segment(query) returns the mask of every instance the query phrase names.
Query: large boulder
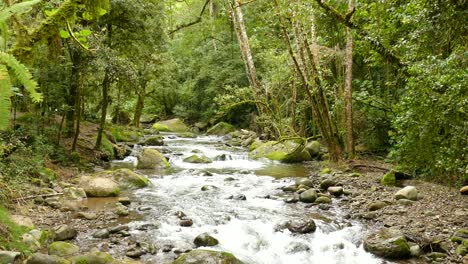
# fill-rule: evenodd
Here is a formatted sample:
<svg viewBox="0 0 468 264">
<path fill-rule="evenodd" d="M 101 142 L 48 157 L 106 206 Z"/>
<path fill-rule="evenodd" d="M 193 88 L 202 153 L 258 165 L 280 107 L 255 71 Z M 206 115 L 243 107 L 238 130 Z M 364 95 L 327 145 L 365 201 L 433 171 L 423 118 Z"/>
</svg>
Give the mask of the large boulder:
<svg viewBox="0 0 468 264">
<path fill-rule="evenodd" d="M 162 132 L 188 132 L 189 128 L 179 119 L 175 119 L 167 120 L 158 122 L 153 125 L 152 128 Z"/>
<path fill-rule="evenodd" d="M 99 251 L 94 251 L 89 253 L 71 258 L 71 262 L 74 264 L 109 264 L 114 263 L 116 262 L 114 258 L 108 253 L 103 252 Z"/>
<path fill-rule="evenodd" d="M 225 252 L 214 251 L 208 250 L 193 250 L 188 253 L 183 254 L 171 264 L 243 264 L 243 262 L 239 260 L 233 255 L 229 253 Z"/>
<path fill-rule="evenodd" d="M 197 155 L 195 154 L 190 156 L 186 158 L 185 157 L 183 161 L 189 163 L 212 163 L 212 160 L 207 157 L 203 155 Z"/>
<path fill-rule="evenodd" d="M 364 241 L 364 249 L 369 252 L 381 257 L 389 259 L 403 259 L 410 258 L 411 254 L 410 247 L 406 238 L 400 230 L 394 229 L 383 229 L 366 237 Z"/>
<path fill-rule="evenodd" d="M 0 264 L 5 264 L 14 263 L 14 262 L 21 254 L 20 252 L 8 251 L 1 251 L 0 249 Z"/>
<path fill-rule="evenodd" d="M 274 141 L 269 141 L 261 144 L 248 154 L 251 159 L 267 158 L 271 160 L 275 160 L 287 163 L 292 163 L 306 161 L 311 159 L 309 152 L 294 141 L 289 140 L 289 141 L 280 142 Z"/>
<path fill-rule="evenodd" d="M 28 259 L 26 263 L 29 264 L 70 264 L 70 261 L 58 256 L 54 256 L 40 253 L 35 253 Z"/>
<path fill-rule="evenodd" d="M 208 135 L 225 135 L 230 133 L 231 132 L 235 131 L 235 127 L 225 122 L 220 122 L 218 123 L 209 129 L 208 130 L 206 133 Z"/>
<path fill-rule="evenodd" d="M 167 168 L 170 166 L 167 160 L 160 152 L 155 149 L 145 148 L 140 156 L 139 155 L 137 168 L 140 169 L 150 169 L 163 168 Z"/>
<path fill-rule="evenodd" d="M 53 255 L 62 257 L 66 257 L 71 256 L 79 252 L 80 248 L 77 246 L 69 243 L 58 241 L 49 245 L 49 247 L 48 251 L 50 255 Z"/>
<path fill-rule="evenodd" d="M 149 179 L 145 176 L 136 173 L 129 169 L 116 169 L 118 170 L 110 171 L 109 173 L 112 178 L 119 184 L 120 188 L 129 189 L 133 189 L 142 188 L 148 186 L 149 182 Z"/>
<path fill-rule="evenodd" d="M 65 200 L 81 200 L 88 197 L 87 196 L 85 190 L 81 188 L 73 187 L 68 187 L 63 190 Z"/>
<path fill-rule="evenodd" d="M 395 193 L 395 197 L 397 200 L 402 199 L 404 199 L 416 201 L 418 197 L 418 193 L 417 189 L 413 186 L 407 186 Z"/>
<path fill-rule="evenodd" d="M 310 157 L 315 157 L 319 156 L 320 152 L 321 145 L 320 144 L 318 141 L 312 141 L 308 142 L 305 148 L 309 153 L 312 156 Z"/>
<path fill-rule="evenodd" d="M 118 196 L 120 192 L 119 184 L 114 180 L 110 178 L 97 176 L 82 176 L 79 184 L 81 188 L 83 188 L 86 193 L 88 197 L 105 197 Z"/>
</svg>

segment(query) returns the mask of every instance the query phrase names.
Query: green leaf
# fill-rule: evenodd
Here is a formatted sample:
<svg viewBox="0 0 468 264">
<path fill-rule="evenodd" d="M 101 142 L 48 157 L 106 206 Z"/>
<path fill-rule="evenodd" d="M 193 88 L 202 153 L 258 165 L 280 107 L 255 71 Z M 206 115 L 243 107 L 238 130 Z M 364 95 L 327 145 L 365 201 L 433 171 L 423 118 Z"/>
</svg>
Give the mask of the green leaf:
<svg viewBox="0 0 468 264">
<path fill-rule="evenodd" d="M 85 37 L 86 37 L 92 34 L 92 31 L 88 29 L 84 29 L 83 31 L 82 29 L 79 33 L 80 36 Z"/>
<path fill-rule="evenodd" d="M 52 16 L 56 13 L 58 9 L 54 9 L 52 10 L 45 10 L 45 15 L 48 17 Z"/>
<path fill-rule="evenodd" d="M 70 38 L 70 35 L 68 31 L 60 30 L 60 34 L 61 38 L 65 39 Z"/>
<path fill-rule="evenodd" d="M 6 66 L 2 64 L 0 64 L 0 131 L 5 129 L 9 126 L 10 112 L 11 102 L 10 98 L 12 95 L 10 78 L 8 74 L 8 71 Z"/>
<path fill-rule="evenodd" d="M 103 16 L 103 15 L 107 14 L 107 10 L 103 9 L 104 8 L 99 8 L 98 10 L 98 14 L 99 16 Z"/>
<path fill-rule="evenodd" d="M 92 15 L 90 12 L 83 12 L 82 16 L 83 18 L 84 19 L 88 21 L 93 20 L 93 16 Z"/>
<path fill-rule="evenodd" d="M 77 40 L 81 42 L 82 43 L 86 43 L 87 42 L 87 38 L 83 37 L 77 37 Z"/>
</svg>

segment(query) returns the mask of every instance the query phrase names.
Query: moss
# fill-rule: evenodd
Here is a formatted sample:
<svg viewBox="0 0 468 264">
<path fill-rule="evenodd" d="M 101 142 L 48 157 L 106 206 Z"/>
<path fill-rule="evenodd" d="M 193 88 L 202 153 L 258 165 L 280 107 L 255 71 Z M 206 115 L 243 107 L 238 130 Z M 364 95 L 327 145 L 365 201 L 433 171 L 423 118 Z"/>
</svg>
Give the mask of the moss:
<svg viewBox="0 0 468 264">
<path fill-rule="evenodd" d="M 456 254 L 463 256 L 467 255 L 468 253 L 468 249 L 467 247 L 463 245 L 459 245 L 456 249 Z"/>
<path fill-rule="evenodd" d="M 133 129 L 128 128 L 130 127 L 126 127 L 118 126 L 115 125 L 109 128 L 109 130 L 110 134 L 114 137 L 117 142 L 134 142 L 138 141 L 141 135 L 140 131 Z"/>
<path fill-rule="evenodd" d="M 382 177 L 381 182 L 381 184 L 389 186 L 395 186 L 396 184 L 396 180 L 395 173 L 396 172 L 392 171 L 387 173 Z"/>
<path fill-rule="evenodd" d="M 102 252 L 92 252 L 94 253 L 89 253 L 85 255 L 82 255 L 74 257 L 70 259 L 72 263 L 77 264 L 107 264 L 114 263 L 115 261 L 113 257 L 110 254 Z"/>
<path fill-rule="evenodd" d="M 348 176 L 353 177 L 357 177 L 355 178 L 359 177 L 362 177 L 362 174 L 354 172 L 355 173 L 353 173 Z"/>
<path fill-rule="evenodd" d="M 153 169 L 157 167 L 161 167 L 168 168 L 170 167 L 170 165 L 166 158 L 158 151 L 154 149 L 145 148 L 141 156 L 139 157 L 138 164 L 137 168 L 142 169 Z"/>
<path fill-rule="evenodd" d="M 191 132 L 182 132 L 184 133 L 180 133 L 179 136 L 179 137 L 186 138 L 196 138 L 197 136 L 197 135 Z"/>
<path fill-rule="evenodd" d="M 49 251 L 48 251 L 50 255 L 54 255 L 63 257 L 66 256 L 70 256 L 77 253 L 79 251 L 79 247 L 75 245 L 68 243 L 60 241 L 58 241 L 49 245 Z"/>
<path fill-rule="evenodd" d="M 262 144 L 263 144 L 263 142 L 259 140 L 255 140 L 250 146 L 249 151 L 252 151 L 256 149 Z"/>
<path fill-rule="evenodd" d="M 196 164 L 205 163 L 212 163 L 212 160 L 207 157 L 203 155 L 195 155 L 197 154 L 190 156 L 186 158 L 183 160 L 184 162 L 193 163 L 198 163 Z"/>
<path fill-rule="evenodd" d="M 102 146 L 101 150 L 110 158 L 108 159 L 113 159 L 115 155 L 114 154 L 114 149 L 113 145 L 104 133 L 102 136 Z"/>
<path fill-rule="evenodd" d="M 7 209 L 0 206 L 0 248 L 4 248 L 8 250 L 18 251 L 24 253 L 29 253 L 29 249 L 27 245 L 22 242 L 22 236 L 30 230 L 29 228 L 16 225 L 11 219 L 10 215 Z"/>
<path fill-rule="evenodd" d="M 167 120 L 158 122 L 153 125 L 152 128 L 158 131 L 165 132 L 179 132 L 179 133 L 188 131 L 188 127 L 179 119 L 170 119 L 172 120 Z"/>
<path fill-rule="evenodd" d="M 112 175 L 115 181 L 119 183 L 119 185 L 124 185 L 123 187 L 129 188 L 134 187 L 141 188 L 146 187 L 149 183 L 149 179 L 144 176 L 134 172 L 129 169 L 123 168 L 122 169 L 118 169 L 114 171 L 106 172 L 107 173 Z"/>
<path fill-rule="evenodd" d="M 220 122 L 218 123 L 209 129 L 208 130 L 206 133 L 209 135 L 225 135 L 230 133 L 231 132 L 235 131 L 235 127 L 228 123 L 224 122 Z"/>
<path fill-rule="evenodd" d="M 320 171 L 320 175 L 329 174 L 332 172 L 330 168 L 324 168 Z"/>
</svg>

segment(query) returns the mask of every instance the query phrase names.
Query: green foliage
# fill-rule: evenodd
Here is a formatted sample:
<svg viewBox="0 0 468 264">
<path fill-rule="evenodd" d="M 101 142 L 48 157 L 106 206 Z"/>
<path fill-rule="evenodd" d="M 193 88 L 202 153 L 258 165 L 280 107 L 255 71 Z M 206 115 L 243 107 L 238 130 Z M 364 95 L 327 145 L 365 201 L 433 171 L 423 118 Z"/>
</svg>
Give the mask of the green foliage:
<svg viewBox="0 0 468 264">
<path fill-rule="evenodd" d="M 19 226 L 14 223 L 11 219 L 8 210 L 1 206 L 0 207 L 0 248 L 3 248 L 7 250 L 18 251 L 24 253 L 28 253 L 28 246 L 22 243 L 22 235 L 28 231 L 28 228 Z"/>
<path fill-rule="evenodd" d="M 468 65 L 466 51 L 458 50 L 446 59 L 431 56 L 424 60 L 413 65 L 410 69 L 412 76 L 408 81 L 406 92 L 397 108 L 397 117 L 394 122 L 396 132 L 393 138 L 395 145 L 391 157 L 403 167 L 419 174 L 423 174 L 431 178 L 437 175 L 445 175 L 454 181 L 461 180 L 468 174 L 468 140 L 467 136 L 468 104 L 468 91 L 465 86 L 468 81 L 466 69 Z"/>
</svg>

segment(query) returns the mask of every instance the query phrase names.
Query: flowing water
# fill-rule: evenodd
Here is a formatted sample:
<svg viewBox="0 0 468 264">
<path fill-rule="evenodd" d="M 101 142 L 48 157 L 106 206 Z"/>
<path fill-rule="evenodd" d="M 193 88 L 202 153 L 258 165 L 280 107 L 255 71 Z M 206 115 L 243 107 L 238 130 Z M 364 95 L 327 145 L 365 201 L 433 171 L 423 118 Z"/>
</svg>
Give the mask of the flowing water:
<svg viewBox="0 0 468 264">
<path fill-rule="evenodd" d="M 137 237 L 144 238 L 160 246 L 182 250 L 192 248 L 194 238 L 205 231 L 219 240 L 219 244 L 208 249 L 230 252 L 246 263 L 259 264 L 344 263 L 385 263 L 362 249 L 362 240 L 366 229 L 357 222 L 349 222 L 336 206 L 336 199 L 330 210 L 322 211 L 315 206 L 309 207 L 304 203 L 288 204 L 283 201 L 281 187 L 292 184 L 295 177 L 303 177 L 308 175 L 308 170 L 302 165 L 287 165 L 265 160 L 250 160 L 246 151 L 240 148 L 228 147 L 220 137 L 201 136 L 195 139 L 188 139 L 165 135 L 166 146 L 158 148 L 169 157 L 172 168 L 162 175 L 149 175 L 153 186 L 138 191 L 135 195 L 138 202 L 132 205 L 137 210 L 142 211 L 144 220 L 132 222 L 132 233 Z M 314 218 L 318 228 L 313 234 L 293 234 L 286 229 L 281 229 L 277 227 L 288 220 Z M 145 260 L 154 263 L 171 263 L 176 255 L 172 252 L 146 255 Z M 195 164 L 183 162 L 184 158 L 194 154 L 194 152 L 201 153 L 216 161 L 208 164 Z M 183 211 L 195 223 L 190 227 L 181 227 L 175 212 Z M 139 231 L 137 226 L 154 225 L 158 227 L 145 231 Z M 229 199 L 241 194 L 246 196 L 246 200 Z M 202 186 L 209 186 L 208 190 L 202 191 Z M 224 160 L 215 160 L 224 154 Z"/>
</svg>

